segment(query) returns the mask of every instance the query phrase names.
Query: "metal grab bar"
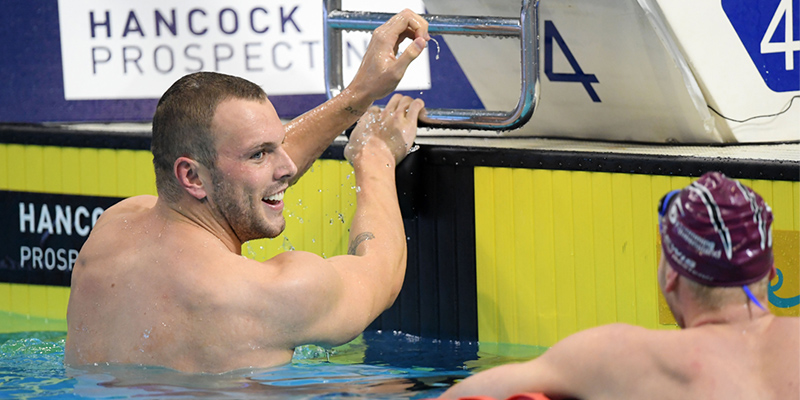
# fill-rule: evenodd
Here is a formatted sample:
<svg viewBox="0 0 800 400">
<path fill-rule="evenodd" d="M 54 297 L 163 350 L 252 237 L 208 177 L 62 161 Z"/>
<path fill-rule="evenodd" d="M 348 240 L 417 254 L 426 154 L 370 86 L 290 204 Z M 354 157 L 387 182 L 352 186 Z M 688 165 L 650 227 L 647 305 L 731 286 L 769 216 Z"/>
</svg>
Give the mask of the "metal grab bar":
<svg viewBox="0 0 800 400">
<path fill-rule="evenodd" d="M 498 111 L 463 109 L 426 108 L 426 114 L 419 117 L 419 125 L 423 126 L 456 129 L 495 130 L 510 130 L 520 127 L 529 121 L 534 111 L 539 95 L 539 66 L 538 0 L 523 0 L 520 18 L 479 17 L 432 15 L 421 15 L 429 22 L 428 32 L 436 34 L 469 35 L 515 37 L 520 38 L 521 60 L 521 94 L 516 108 L 511 111 Z M 341 30 L 373 30 L 388 20 L 393 14 L 365 12 L 341 11 L 341 0 L 323 0 L 324 16 L 323 44 L 325 67 L 325 84 L 328 98 L 332 98 L 343 90 Z"/>
</svg>

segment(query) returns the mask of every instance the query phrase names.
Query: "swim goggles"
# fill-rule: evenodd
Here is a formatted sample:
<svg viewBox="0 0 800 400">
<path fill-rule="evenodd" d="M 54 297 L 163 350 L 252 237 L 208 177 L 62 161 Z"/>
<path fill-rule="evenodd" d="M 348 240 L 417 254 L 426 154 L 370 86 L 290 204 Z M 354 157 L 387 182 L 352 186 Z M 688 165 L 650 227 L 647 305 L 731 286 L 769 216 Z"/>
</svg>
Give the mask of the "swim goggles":
<svg viewBox="0 0 800 400">
<path fill-rule="evenodd" d="M 670 203 L 673 197 L 681 192 L 681 190 L 672 190 L 664 195 L 660 200 L 658 205 L 659 225 L 659 232 L 662 232 L 662 222 L 667 212 Z M 742 289 L 750 300 L 758 307 L 767 312 L 767 310 L 758 300 L 752 292 L 747 285 L 742 285 Z"/>
</svg>

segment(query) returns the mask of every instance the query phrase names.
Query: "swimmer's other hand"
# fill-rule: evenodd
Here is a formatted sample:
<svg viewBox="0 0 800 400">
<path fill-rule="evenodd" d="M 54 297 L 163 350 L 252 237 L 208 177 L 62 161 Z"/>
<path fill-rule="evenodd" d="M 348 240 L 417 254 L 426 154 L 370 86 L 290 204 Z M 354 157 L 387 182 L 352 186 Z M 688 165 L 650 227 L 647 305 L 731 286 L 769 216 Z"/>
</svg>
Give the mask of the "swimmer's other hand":
<svg viewBox="0 0 800 400">
<path fill-rule="evenodd" d="M 373 106 L 362 116 L 353 132 L 345 149 L 345 157 L 352 164 L 357 161 L 365 149 L 385 148 L 392 154 L 395 166 L 400 163 L 410 151 L 413 145 L 417 130 L 417 120 L 424 105 L 424 101 L 395 93 L 383 110 Z"/>
</svg>

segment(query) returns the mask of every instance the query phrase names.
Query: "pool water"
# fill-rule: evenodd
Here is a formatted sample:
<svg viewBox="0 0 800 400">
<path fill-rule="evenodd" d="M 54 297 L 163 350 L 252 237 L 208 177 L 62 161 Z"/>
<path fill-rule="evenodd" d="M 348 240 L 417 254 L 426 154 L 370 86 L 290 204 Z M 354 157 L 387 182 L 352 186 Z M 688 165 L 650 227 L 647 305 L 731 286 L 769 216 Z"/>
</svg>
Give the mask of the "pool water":
<svg viewBox="0 0 800 400">
<path fill-rule="evenodd" d="M 472 342 L 443 341 L 423 338 L 399 332 L 369 331 L 348 344 L 328 350 L 315 346 L 304 346 L 296 349 L 292 364 L 266 369 L 248 369 L 219 374 L 189 374 L 159 367 L 100 365 L 77 369 L 64 367 L 63 362 L 65 331 L 28 331 L 13 333 L 0 333 L 0 398 L 51 399 L 200 398 L 236 398 L 326 399 L 345 398 L 396 399 L 400 398 L 415 399 L 436 397 L 455 382 L 475 371 L 506 363 L 525 360 L 539 355 L 545 349 L 532 346 L 512 346 L 482 345 Z"/>
</svg>

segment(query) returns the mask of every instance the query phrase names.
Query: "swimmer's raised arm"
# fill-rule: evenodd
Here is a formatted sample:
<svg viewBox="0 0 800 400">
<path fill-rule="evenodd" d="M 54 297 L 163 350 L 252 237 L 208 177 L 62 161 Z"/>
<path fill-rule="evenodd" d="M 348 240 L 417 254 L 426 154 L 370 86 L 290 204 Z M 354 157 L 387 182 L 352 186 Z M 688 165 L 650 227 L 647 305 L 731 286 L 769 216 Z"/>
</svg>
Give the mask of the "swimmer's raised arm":
<svg viewBox="0 0 800 400">
<path fill-rule="evenodd" d="M 355 169 L 357 189 L 357 207 L 350 230 L 349 254 L 323 259 L 307 253 L 289 255 L 305 257 L 302 262 L 295 258 L 290 273 L 295 274 L 289 281 L 302 286 L 304 295 L 296 309 L 303 310 L 290 325 L 298 327 L 294 345 L 309 343 L 333 345 L 347 342 L 362 332 L 379 314 L 392 305 L 401 288 L 405 273 L 406 261 L 406 241 L 402 217 L 399 209 L 395 181 L 395 165 L 405 157 L 415 137 L 417 117 L 424 105 L 422 101 L 396 94 L 389 102 L 384 110 L 374 107 L 370 108 L 355 128 L 345 153 Z"/>
<path fill-rule="evenodd" d="M 386 96 L 395 90 L 410 63 L 420 55 L 430 37 L 427 31 L 428 23 L 422 17 L 407 9 L 396 15 L 374 31 L 361 65 L 352 82 L 337 96 L 323 104 L 289 122 L 286 127 L 285 149 L 299 169 L 293 181 L 298 179 L 334 140 L 339 135 L 358 120 L 375 101 Z M 399 44 L 406 38 L 415 41 L 398 57 L 396 56 Z"/>
</svg>

